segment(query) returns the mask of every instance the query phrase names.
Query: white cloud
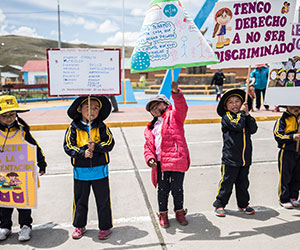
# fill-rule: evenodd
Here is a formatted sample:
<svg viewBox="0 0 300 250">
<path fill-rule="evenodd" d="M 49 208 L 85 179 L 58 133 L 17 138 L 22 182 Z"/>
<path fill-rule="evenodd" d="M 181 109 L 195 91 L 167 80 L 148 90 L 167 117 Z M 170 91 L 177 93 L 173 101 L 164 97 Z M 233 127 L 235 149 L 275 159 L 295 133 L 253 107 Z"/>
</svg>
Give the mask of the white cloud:
<svg viewBox="0 0 300 250">
<path fill-rule="evenodd" d="M 3 23 L 6 18 L 6 17 L 3 13 L 2 9 L 0 9 L 0 24 Z"/>
<path fill-rule="evenodd" d="M 122 45 L 122 32 L 118 32 L 113 36 L 108 38 L 101 44 L 106 45 Z M 138 37 L 139 33 L 140 32 L 125 32 L 124 35 L 125 45 L 128 46 L 134 46 Z"/>
<path fill-rule="evenodd" d="M 6 31 L 7 25 L 3 24 L 0 26 L 0 33 L 1 37 L 3 35 L 8 35 L 10 34 Z"/>
<path fill-rule="evenodd" d="M 147 12 L 143 9 L 137 8 L 134 8 L 131 12 L 130 14 L 134 16 L 145 16 L 145 12 Z"/>
<path fill-rule="evenodd" d="M 86 21 L 83 26 L 84 26 L 85 29 L 90 30 L 96 30 L 99 26 L 100 25 L 93 21 Z"/>
<path fill-rule="evenodd" d="M 119 26 L 115 23 L 110 20 L 104 20 L 106 21 L 101 24 L 100 25 L 96 31 L 98 33 L 111 33 L 116 31 L 119 30 Z"/>
<path fill-rule="evenodd" d="M 56 30 L 51 30 L 50 35 L 53 36 L 58 36 L 58 31 Z"/>
<path fill-rule="evenodd" d="M 89 44 L 87 43 L 89 42 L 80 40 L 77 38 L 71 41 L 68 41 L 68 43 L 79 44 Z"/>
<path fill-rule="evenodd" d="M 11 33 L 15 35 L 26 36 L 31 37 L 44 38 L 41 36 L 39 36 L 34 28 L 26 27 L 27 26 L 22 26 L 12 31 Z"/>
</svg>

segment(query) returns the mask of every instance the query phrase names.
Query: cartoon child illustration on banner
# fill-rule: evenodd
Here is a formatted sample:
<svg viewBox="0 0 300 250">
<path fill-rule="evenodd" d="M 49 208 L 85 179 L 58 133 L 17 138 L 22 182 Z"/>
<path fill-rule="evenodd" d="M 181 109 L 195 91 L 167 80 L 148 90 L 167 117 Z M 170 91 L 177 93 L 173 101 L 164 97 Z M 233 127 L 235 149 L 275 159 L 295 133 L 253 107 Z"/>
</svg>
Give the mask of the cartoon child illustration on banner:
<svg viewBox="0 0 300 250">
<path fill-rule="evenodd" d="M 230 9 L 226 8 L 223 8 L 216 12 L 215 19 L 216 23 L 214 28 L 213 37 L 212 35 L 213 39 L 216 35 L 218 36 L 218 40 L 216 44 L 216 48 L 222 48 L 230 43 L 230 39 L 228 38 L 226 38 L 225 40 L 224 35 L 226 35 L 226 30 L 230 30 L 232 29 L 231 27 L 227 27 L 227 25 L 230 21 L 232 18 L 232 13 Z"/>
</svg>

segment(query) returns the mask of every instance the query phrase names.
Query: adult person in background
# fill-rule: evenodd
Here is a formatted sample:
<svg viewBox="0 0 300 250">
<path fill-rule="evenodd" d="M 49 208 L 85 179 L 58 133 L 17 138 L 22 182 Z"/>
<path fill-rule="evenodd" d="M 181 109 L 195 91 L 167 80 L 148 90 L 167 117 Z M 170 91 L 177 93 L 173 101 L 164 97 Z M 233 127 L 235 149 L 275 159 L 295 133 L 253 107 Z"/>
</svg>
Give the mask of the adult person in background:
<svg viewBox="0 0 300 250">
<path fill-rule="evenodd" d="M 224 73 L 223 75 L 222 69 L 218 69 L 218 70 L 214 75 L 212 79 L 211 86 L 214 85 L 215 85 L 216 93 L 216 101 L 217 101 L 222 98 L 221 97 L 223 89 L 223 85 L 226 79 Z"/>
<path fill-rule="evenodd" d="M 268 80 L 269 68 L 264 65 L 266 64 L 257 64 L 259 65 L 255 65 L 255 69 L 251 72 L 250 77 L 255 79 L 255 86 L 254 84 L 256 99 L 256 109 L 259 110 L 260 110 L 261 104 L 261 95 L 263 96 L 263 100 L 264 100 L 267 83 Z M 264 105 L 265 109 L 268 110 L 269 110 L 269 105 Z"/>
<path fill-rule="evenodd" d="M 111 103 L 113 108 L 112 112 L 119 112 L 118 105 L 116 99 L 114 95 L 110 95 L 106 97 L 111 101 Z"/>
</svg>

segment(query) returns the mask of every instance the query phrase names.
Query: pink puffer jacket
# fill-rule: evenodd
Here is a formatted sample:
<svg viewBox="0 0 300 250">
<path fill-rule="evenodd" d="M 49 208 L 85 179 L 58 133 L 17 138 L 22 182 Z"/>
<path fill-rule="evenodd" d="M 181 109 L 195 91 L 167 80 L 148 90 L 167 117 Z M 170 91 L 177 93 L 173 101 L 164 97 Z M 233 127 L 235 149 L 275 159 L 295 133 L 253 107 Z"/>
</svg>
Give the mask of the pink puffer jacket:
<svg viewBox="0 0 300 250">
<path fill-rule="evenodd" d="M 171 104 L 167 110 L 162 116 L 164 118 L 161 131 L 162 138 L 161 145 L 161 168 L 162 172 L 167 171 L 173 171 L 184 172 L 188 170 L 190 165 L 190 160 L 188 147 L 185 139 L 184 130 L 184 121 L 186 117 L 188 108 L 186 101 L 181 90 L 179 90 L 180 92 L 176 94 L 172 92 L 172 97 L 174 101 L 174 109 Z M 144 156 L 147 164 L 151 157 L 157 161 L 155 150 L 155 139 L 151 129 L 147 126 L 144 133 L 145 139 L 146 141 L 144 147 Z M 157 167 L 152 169 L 152 183 L 156 188 L 157 182 Z"/>
</svg>

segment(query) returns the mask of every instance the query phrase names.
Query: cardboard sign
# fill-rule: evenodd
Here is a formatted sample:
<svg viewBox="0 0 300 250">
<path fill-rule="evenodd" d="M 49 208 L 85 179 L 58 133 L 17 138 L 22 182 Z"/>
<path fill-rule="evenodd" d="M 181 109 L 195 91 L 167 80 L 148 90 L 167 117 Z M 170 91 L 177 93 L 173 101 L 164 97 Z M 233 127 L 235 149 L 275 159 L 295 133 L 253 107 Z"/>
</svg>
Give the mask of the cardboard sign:
<svg viewBox="0 0 300 250">
<path fill-rule="evenodd" d="M 108 95 L 112 94 L 116 95 L 120 94 L 120 49 L 113 50 L 103 49 L 61 49 L 59 50 L 47 50 L 48 68 L 48 75 L 49 95 L 52 96 L 88 95 Z"/>
<path fill-rule="evenodd" d="M 2 152 L 0 152 L 0 207 L 30 208 L 33 208 L 37 206 L 37 192 L 36 147 L 28 143 L 23 139 L 21 130 L 17 130 L 9 133 L 4 146 L 3 146 L 5 139 L 7 133 L 3 134 L 0 130 L 0 143 Z"/>
<path fill-rule="evenodd" d="M 274 0 L 272 1 L 243 1 L 239 2 L 233 1 L 227 2 L 219 2 L 215 5 L 214 12 L 214 20 L 215 22 L 213 34 L 213 47 L 215 52 L 221 62 L 213 67 L 216 68 L 237 67 L 276 62 L 280 61 L 284 58 L 288 58 L 293 49 L 293 44 L 291 40 L 291 30 L 297 1 L 293 0 L 288 1 Z"/>
<path fill-rule="evenodd" d="M 292 32 L 294 48 L 293 52 L 291 53 L 291 57 L 287 60 L 283 62 L 275 63 L 270 65 L 270 70 L 269 79 L 267 87 L 266 94 L 265 103 L 274 105 L 293 106 L 300 106 L 300 49 L 300 24 L 294 24 L 293 27 Z"/>
<path fill-rule="evenodd" d="M 147 12 L 135 48 L 131 57 L 131 72 L 142 72 L 175 68 L 190 67 L 217 63 L 218 61 L 213 51 L 193 21 L 178 0 L 153 0 Z"/>
</svg>

